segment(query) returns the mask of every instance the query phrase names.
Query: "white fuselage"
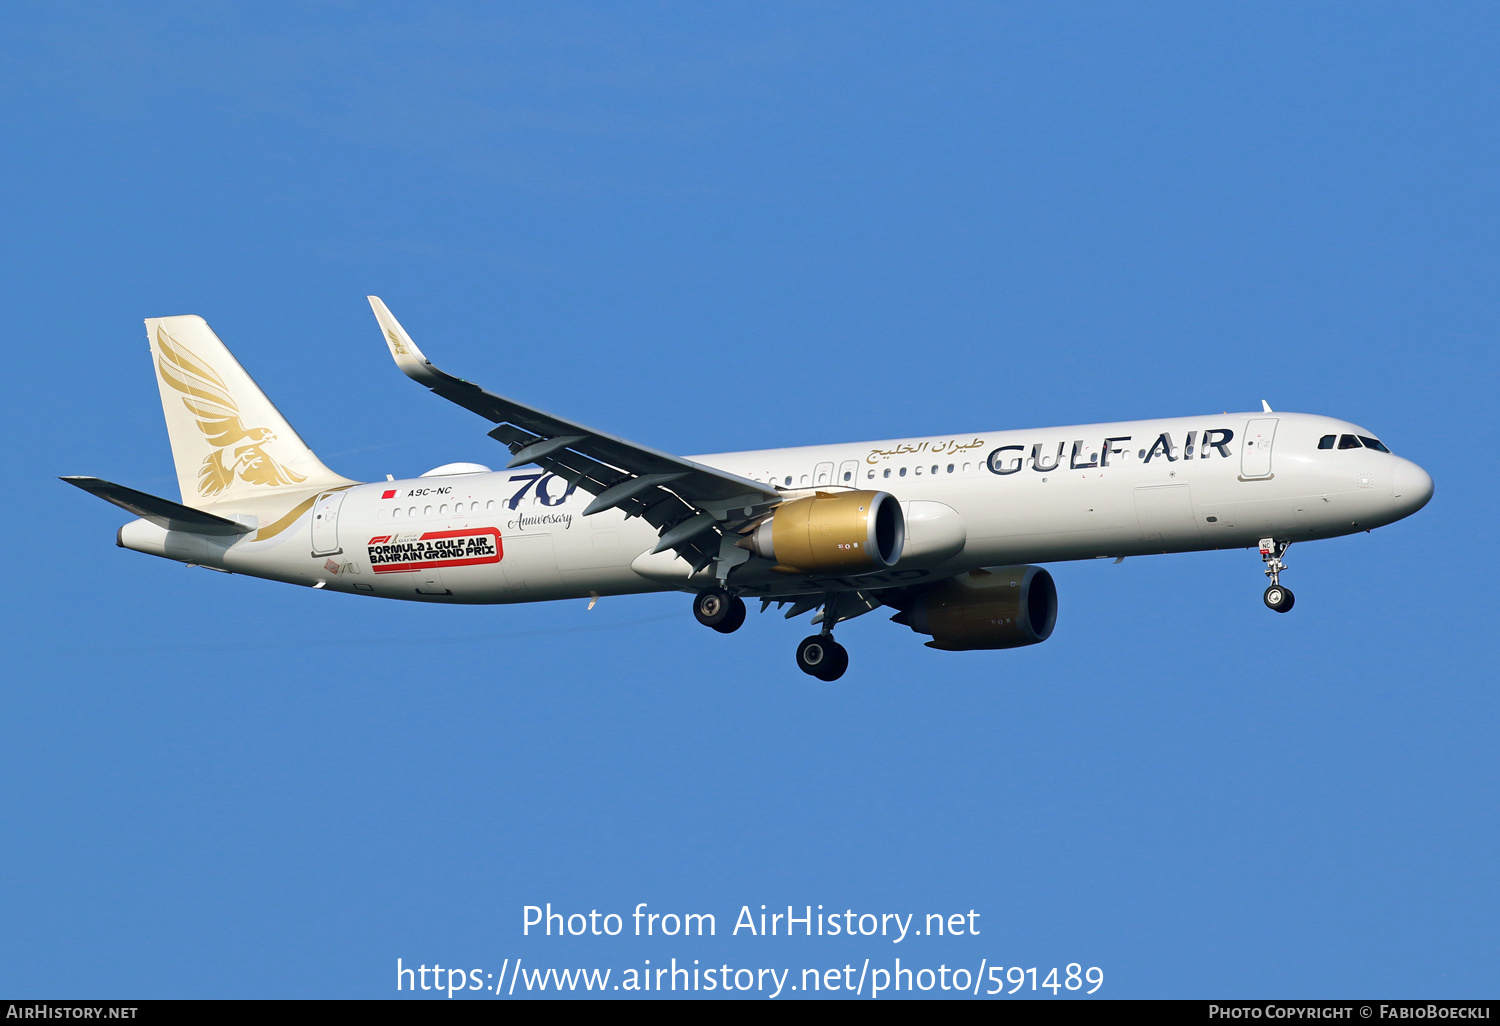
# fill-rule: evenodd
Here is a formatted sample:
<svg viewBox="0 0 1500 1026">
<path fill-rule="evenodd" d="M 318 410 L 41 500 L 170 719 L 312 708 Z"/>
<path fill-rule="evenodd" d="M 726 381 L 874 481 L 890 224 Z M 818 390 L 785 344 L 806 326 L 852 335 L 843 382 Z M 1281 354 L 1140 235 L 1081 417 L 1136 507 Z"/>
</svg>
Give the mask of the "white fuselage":
<svg viewBox="0 0 1500 1026">
<path fill-rule="evenodd" d="M 694 461 L 777 486 L 791 495 L 850 488 L 887 490 L 903 503 L 908 541 L 901 561 L 880 573 L 844 578 L 811 578 L 770 573 L 770 563 L 756 558 L 734 570 L 728 583 L 748 595 L 779 596 L 915 584 L 982 567 L 1252 546 L 1264 537 L 1301 541 L 1355 533 L 1391 523 L 1418 510 L 1431 495 L 1431 479 L 1411 461 L 1369 448 L 1318 448 L 1320 437 L 1371 434 L 1343 421 L 1307 414 L 1245 413 L 739 452 L 693 457 Z M 507 603 L 692 588 L 704 582 L 669 552 L 647 557 L 658 536 L 651 526 L 616 509 L 584 517 L 590 495 L 532 467 L 362 484 L 329 493 L 262 500 L 265 509 L 236 516 L 258 529 L 234 539 L 184 535 L 139 520 L 120 530 L 122 546 L 233 572 L 387 598 L 458 603 Z"/>
</svg>

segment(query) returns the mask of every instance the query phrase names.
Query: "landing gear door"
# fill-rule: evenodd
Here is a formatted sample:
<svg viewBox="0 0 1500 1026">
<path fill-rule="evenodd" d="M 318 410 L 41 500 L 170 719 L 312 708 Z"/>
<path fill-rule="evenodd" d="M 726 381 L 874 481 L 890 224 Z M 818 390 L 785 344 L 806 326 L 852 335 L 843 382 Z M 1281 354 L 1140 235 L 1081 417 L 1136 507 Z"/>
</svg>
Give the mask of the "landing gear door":
<svg viewBox="0 0 1500 1026">
<path fill-rule="evenodd" d="M 1251 419 L 1247 424 L 1244 441 L 1242 447 L 1242 462 L 1241 477 L 1246 479 L 1267 478 L 1272 476 L 1272 449 L 1278 418 Z"/>
<path fill-rule="evenodd" d="M 342 552 L 338 539 L 338 520 L 340 509 L 346 492 L 338 491 L 321 495 L 314 505 L 312 517 L 312 554 L 316 556 L 337 554 Z"/>
</svg>

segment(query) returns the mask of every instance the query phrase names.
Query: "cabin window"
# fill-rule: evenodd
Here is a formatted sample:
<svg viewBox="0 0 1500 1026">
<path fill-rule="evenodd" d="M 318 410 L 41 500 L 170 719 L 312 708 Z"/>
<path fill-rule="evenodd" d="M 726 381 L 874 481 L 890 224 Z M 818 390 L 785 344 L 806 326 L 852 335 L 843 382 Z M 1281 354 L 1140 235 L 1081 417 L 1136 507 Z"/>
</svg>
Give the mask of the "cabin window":
<svg viewBox="0 0 1500 1026">
<path fill-rule="evenodd" d="M 853 472 L 849 471 L 845 471 L 843 475 L 843 480 L 847 482 L 852 480 Z"/>
<path fill-rule="evenodd" d="M 487 511 L 493 511 L 495 508 L 495 500 L 487 500 L 485 507 Z"/>
<path fill-rule="evenodd" d="M 785 477 L 784 483 L 786 486 L 790 486 L 793 480 L 792 476 L 789 475 Z"/>
<path fill-rule="evenodd" d="M 963 472 L 966 473 L 970 472 L 971 468 L 971 464 L 965 463 L 963 466 Z"/>
<path fill-rule="evenodd" d="M 946 470 L 947 473 L 950 474 L 954 473 L 955 468 L 955 464 L 948 464 Z"/>
<path fill-rule="evenodd" d="M 439 514 L 446 515 L 448 511 L 448 508 L 446 503 L 440 505 L 439 510 Z"/>
<path fill-rule="evenodd" d="M 873 480 L 875 477 L 875 470 L 870 470 L 867 474 L 867 478 Z"/>
<path fill-rule="evenodd" d="M 1357 449 L 1361 448 L 1361 444 L 1356 436 L 1345 434 L 1340 437 L 1338 445 L 1338 449 L 1342 450 Z"/>
<path fill-rule="evenodd" d="M 417 507 L 414 506 L 409 508 L 408 512 L 408 516 L 413 517 L 417 516 Z"/>
<path fill-rule="evenodd" d="M 1378 440 L 1367 436 L 1357 436 L 1366 448 L 1385 453 L 1389 453 L 1391 451 Z"/>
<path fill-rule="evenodd" d="M 1318 449 L 1323 450 L 1330 450 L 1334 448 L 1336 437 L 1333 433 L 1320 437 L 1318 444 Z"/>
<path fill-rule="evenodd" d="M 887 467 L 883 472 L 883 477 L 887 479 L 891 477 L 891 470 Z"/>
<path fill-rule="evenodd" d="M 936 475 L 939 471 L 939 466 L 933 465 L 931 468 L 931 473 Z M 951 472 L 951 466 L 950 469 Z"/>
<path fill-rule="evenodd" d="M 399 508 L 397 508 L 393 510 L 392 509 L 391 514 L 393 518 L 399 518 L 402 514 L 402 510 Z"/>
<path fill-rule="evenodd" d="M 809 475 L 803 474 L 805 475 L 801 475 L 801 485 L 806 486 L 809 482 Z"/>
<path fill-rule="evenodd" d="M 918 466 L 919 467 L 914 468 L 914 474 L 918 476 L 922 475 L 922 467 Z M 904 475 L 904 469 L 903 472 Z"/>
<path fill-rule="evenodd" d="M 903 467 L 899 469 L 898 477 L 905 477 L 907 473 L 907 467 Z"/>
<path fill-rule="evenodd" d="M 424 507 L 424 516 L 431 516 L 433 512 L 433 507 L 429 505 Z"/>
<path fill-rule="evenodd" d="M 377 519 L 384 519 L 388 512 L 384 509 L 377 510 Z"/>
</svg>

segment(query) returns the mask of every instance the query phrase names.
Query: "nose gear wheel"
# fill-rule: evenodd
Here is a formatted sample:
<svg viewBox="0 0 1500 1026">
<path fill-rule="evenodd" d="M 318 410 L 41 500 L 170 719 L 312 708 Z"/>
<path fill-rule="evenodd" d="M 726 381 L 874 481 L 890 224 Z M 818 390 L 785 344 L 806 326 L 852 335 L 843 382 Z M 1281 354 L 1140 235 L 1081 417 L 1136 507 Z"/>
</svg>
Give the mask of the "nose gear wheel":
<svg viewBox="0 0 1500 1026">
<path fill-rule="evenodd" d="M 1284 613 L 1292 609 L 1295 599 L 1291 590 L 1283 586 L 1273 584 L 1266 589 L 1263 595 L 1263 600 L 1267 607 L 1275 611 Z"/>
<path fill-rule="evenodd" d="M 1281 585 L 1279 581 L 1280 574 L 1287 569 L 1282 557 L 1290 545 L 1290 541 L 1265 538 L 1260 540 L 1260 553 L 1266 568 L 1264 572 L 1270 579 L 1270 585 L 1263 594 L 1263 600 L 1266 606 L 1274 611 L 1285 613 L 1293 607 L 1294 596 L 1291 590 Z"/>
</svg>

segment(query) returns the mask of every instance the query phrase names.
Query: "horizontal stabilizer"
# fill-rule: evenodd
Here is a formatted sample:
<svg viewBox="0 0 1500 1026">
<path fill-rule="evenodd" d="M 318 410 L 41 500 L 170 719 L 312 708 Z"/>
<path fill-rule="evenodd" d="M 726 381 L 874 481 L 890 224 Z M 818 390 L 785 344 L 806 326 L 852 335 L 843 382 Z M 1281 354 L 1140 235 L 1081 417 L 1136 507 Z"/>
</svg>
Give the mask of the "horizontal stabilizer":
<svg viewBox="0 0 1500 1026">
<path fill-rule="evenodd" d="M 123 509 L 164 529 L 215 535 L 236 535 L 251 532 L 253 527 L 185 506 L 169 500 L 94 477 L 82 476 L 65 476 L 60 479 Z"/>
</svg>

